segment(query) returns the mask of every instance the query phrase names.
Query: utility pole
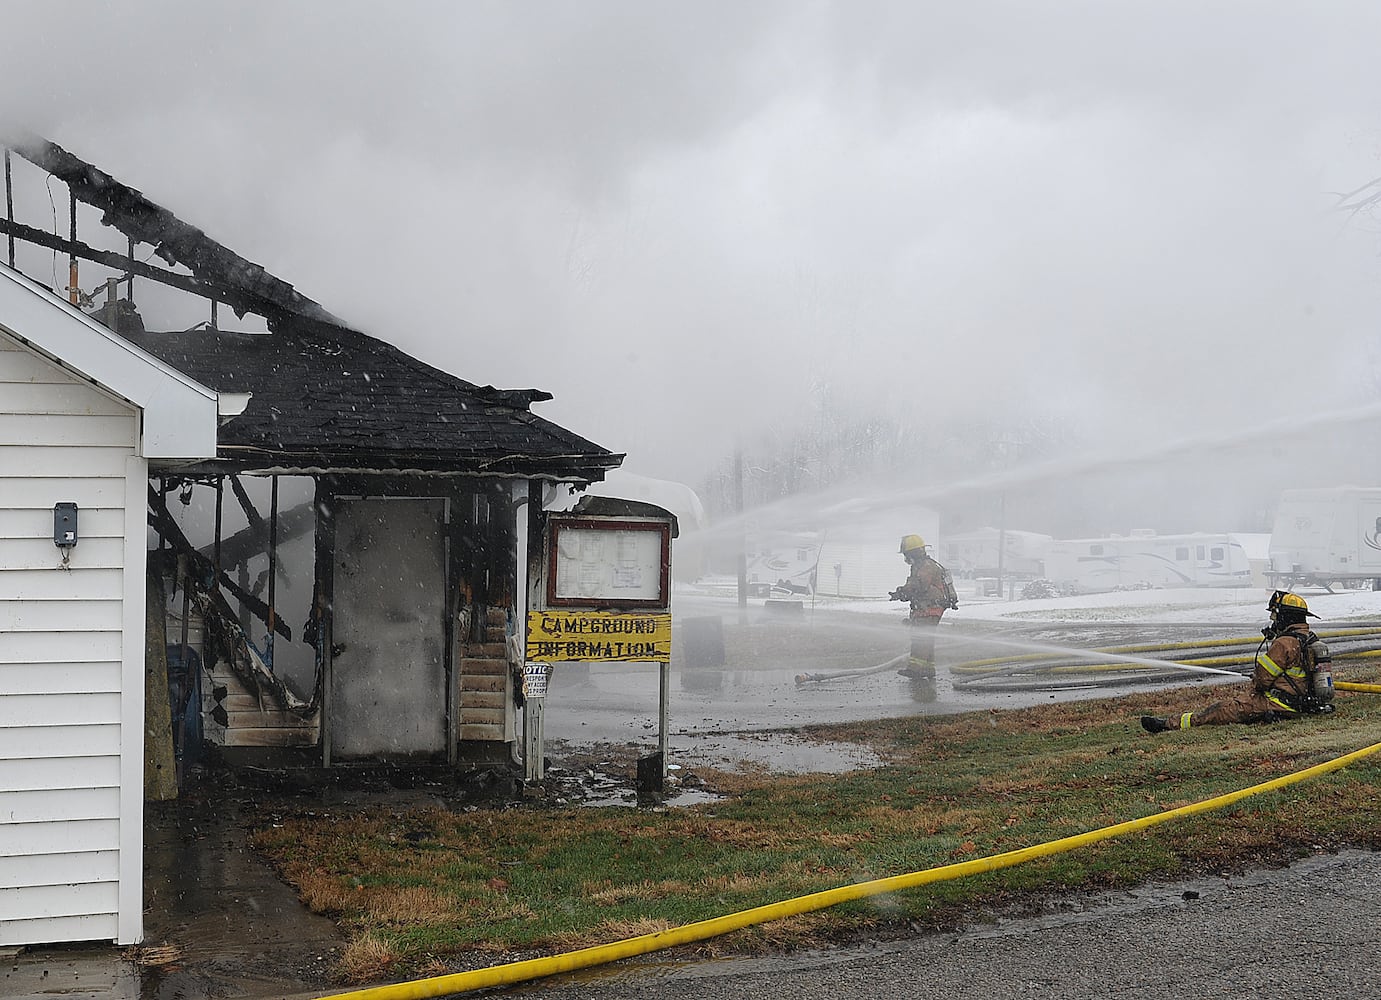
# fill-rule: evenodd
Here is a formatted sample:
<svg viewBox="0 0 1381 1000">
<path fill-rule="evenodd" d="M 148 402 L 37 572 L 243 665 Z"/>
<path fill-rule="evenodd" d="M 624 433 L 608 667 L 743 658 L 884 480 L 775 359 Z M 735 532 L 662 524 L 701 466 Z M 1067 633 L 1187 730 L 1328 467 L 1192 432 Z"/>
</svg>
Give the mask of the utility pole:
<svg viewBox="0 0 1381 1000">
<path fill-rule="evenodd" d="M 1005 491 L 1000 495 L 998 549 L 997 558 L 997 591 L 1000 599 L 1004 597 L 1004 578 L 1005 532 Z"/>
<path fill-rule="evenodd" d="M 746 535 L 744 523 L 743 462 L 741 445 L 735 449 L 734 470 L 734 500 L 738 524 L 737 581 L 737 594 L 740 624 L 747 625 L 747 568 Z"/>
</svg>

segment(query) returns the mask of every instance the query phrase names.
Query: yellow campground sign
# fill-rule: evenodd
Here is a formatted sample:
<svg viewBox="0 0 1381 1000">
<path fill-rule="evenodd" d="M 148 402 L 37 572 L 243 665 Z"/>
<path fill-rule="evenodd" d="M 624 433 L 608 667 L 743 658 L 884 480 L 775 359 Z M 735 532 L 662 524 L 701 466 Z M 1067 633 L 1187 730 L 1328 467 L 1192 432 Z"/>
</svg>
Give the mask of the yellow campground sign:
<svg viewBox="0 0 1381 1000">
<path fill-rule="evenodd" d="M 538 662 L 576 662 L 669 661 L 671 648 L 671 614 L 665 613 L 615 612 L 571 610 L 531 611 L 528 616 L 526 660 Z"/>
</svg>

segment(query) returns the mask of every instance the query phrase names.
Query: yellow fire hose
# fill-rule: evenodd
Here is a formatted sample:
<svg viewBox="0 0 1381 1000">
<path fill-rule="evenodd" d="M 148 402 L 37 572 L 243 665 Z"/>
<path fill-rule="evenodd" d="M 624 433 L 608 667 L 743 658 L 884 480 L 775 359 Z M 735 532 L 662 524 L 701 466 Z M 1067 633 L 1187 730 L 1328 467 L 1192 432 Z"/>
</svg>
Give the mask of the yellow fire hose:
<svg viewBox="0 0 1381 1000">
<path fill-rule="evenodd" d="M 1099 648 L 1091 652 L 1118 655 L 1136 655 L 1147 653 L 1219 648 L 1231 646 L 1254 646 L 1261 642 L 1262 636 L 1249 636 L 1174 642 L 1141 644 Z M 1010 664 L 1035 663 L 1044 660 L 1064 660 L 1070 655 L 1065 651 L 1031 654 L 1019 654 L 969 661 L 949 666 L 952 673 L 989 673 L 991 668 Z M 1380 636 L 1375 628 L 1320 630 L 1319 636 L 1326 639 Z M 1225 662 L 1250 662 L 1251 656 L 1245 653 L 1243 658 L 1220 657 L 1215 659 Z M 1085 669 L 1106 669 L 1110 665 L 1089 663 Z M 1194 664 L 1196 660 L 1175 661 L 1167 658 L 1166 663 L 1181 662 Z M 1343 656 L 1354 657 L 1366 656 L 1367 653 L 1350 653 Z M 1371 655 L 1377 655 L 1375 651 L 1369 651 Z"/>
<path fill-rule="evenodd" d="M 1225 807 L 1243 799 L 1335 771 L 1381 750 L 1379 743 L 1317 765 L 1263 783 L 1178 808 L 1034 846 L 912 873 L 847 885 L 627 939 L 562 954 L 412 981 L 329 995 L 320 1000 L 419 1000 L 526 981 L 594 966 L 715 937 L 753 925 L 810 912 L 849 901 L 1002 869 L 1145 829 L 1168 821 Z M 1381 692 L 1381 685 L 1347 685 L 1351 689 Z"/>
</svg>

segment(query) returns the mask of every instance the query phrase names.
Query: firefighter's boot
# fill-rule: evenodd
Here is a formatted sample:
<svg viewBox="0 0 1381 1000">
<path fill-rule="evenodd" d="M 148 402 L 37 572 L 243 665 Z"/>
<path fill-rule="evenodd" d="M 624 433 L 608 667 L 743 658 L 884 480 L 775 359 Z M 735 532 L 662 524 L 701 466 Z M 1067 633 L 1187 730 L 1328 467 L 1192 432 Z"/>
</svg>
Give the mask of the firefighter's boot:
<svg viewBox="0 0 1381 1000">
<path fill-rule="evenodd" d="M 898 671 L 900 676 L 914 680 L 933 680 L 936 676 L 935 666 L 930 662 L 913 659 L 909 660 L 908 665 Z"/>
<path fill-rule="evenodd" d="M 1140 724 L 1145 731 L 1152 734 L 1165 732 L 1174 728 L 1167 718 L 1148 716 L 1142 716 L 1140 719 Z"/>
</svg>

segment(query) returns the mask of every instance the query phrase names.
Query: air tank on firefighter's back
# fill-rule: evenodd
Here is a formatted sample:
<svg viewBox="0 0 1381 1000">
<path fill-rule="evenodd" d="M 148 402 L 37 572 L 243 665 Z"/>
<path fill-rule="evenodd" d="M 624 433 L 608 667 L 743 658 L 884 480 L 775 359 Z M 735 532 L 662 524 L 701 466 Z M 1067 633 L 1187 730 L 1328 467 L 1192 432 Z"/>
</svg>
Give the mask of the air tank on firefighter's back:
<svg viewBox="0 0 1381 1000">
<path fill-rule="evenodd" d="M 1331 705 L 1334 698 L 1334 687 L 1331 669 L 1331 654 L 1326 644 L 1321 641 L 1313 642 L 1311 651 L 1315 661 L 1312 676 L 1312 696 L 1317 705 Z"/>
</svg>

